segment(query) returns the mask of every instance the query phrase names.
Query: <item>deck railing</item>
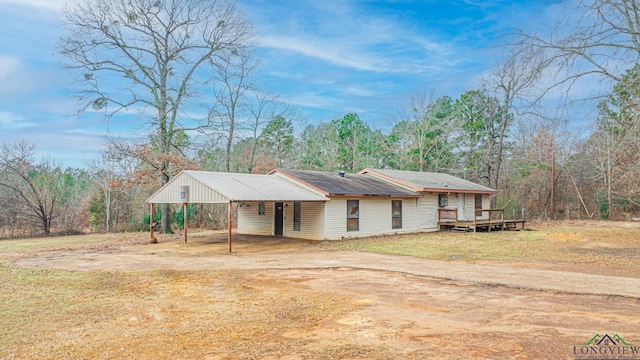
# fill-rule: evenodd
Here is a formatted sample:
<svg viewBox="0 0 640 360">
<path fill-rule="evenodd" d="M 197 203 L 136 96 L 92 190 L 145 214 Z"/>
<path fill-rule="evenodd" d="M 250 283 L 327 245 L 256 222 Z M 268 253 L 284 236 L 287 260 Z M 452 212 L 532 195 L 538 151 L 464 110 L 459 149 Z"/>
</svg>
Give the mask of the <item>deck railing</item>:
<svg viewBox="0 0 640 360">
<path fill-rule="evenodd" d="M 521 224 L 524 230 L 524 226 L 525 220 L 505 220 L 503 209 L 475 209 L 473 219 L 461 220 L 458 217 L 458 209 L 438 209 L 438 223 L 441 229 L 454 229 L 458 230 L 462 229 L 466 229 L 466 231 L 478 231 L 478 229 L 486 229 L 487 231 L 491 231 L 495 229 L 502 230 L 514 230 L 517 228 L 517 224 Z"/>
<path fill-rule="evenodd" d="M 473 224 L 480 222 L 499 223 L 504 222 L 504 209 L 475 209 L 474 213 Z M 458 222 L 458 209 L 438 209 L 438 223 L 447 222 Z"/>
<path fill-rule="evenodd" d="M 456 209 L 438 209 L 438 222 L 458 222 L 458 210 Z"/>
<path fill-rule="evenodd" d="M 500 222 L 504 222 L 504 209 L 476 209 L 474 213 L 474 223 L 478 223 L 478 220 L 484 221 L 488 221 L 489 223 Z M 487 215 L 484 214 L 489 214 Z"/>
</svg>

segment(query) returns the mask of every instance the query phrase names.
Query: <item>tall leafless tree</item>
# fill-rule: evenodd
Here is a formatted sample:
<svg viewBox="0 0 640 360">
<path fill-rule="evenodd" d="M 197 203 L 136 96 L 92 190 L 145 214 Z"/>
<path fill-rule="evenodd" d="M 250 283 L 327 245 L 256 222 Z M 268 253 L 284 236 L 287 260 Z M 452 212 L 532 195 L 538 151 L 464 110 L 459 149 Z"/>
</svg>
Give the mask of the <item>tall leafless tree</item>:
<svg viewBox="0 0 640 360">
<path fill-rule="evenodd" d="M 539 48 L 526 47 L 514 51 L 495 67 L 486 80 L 488 87 L 494 92 L 499 104 L 499 117 L 495 133 L 497 137 L 493 170 L 493 177 L 492 184 L 497 190 L 500 186 L 500 178 L 505 146 L 505 139 L 516 116 L 531 116 L 538 100 L 535 94 L 537 84 L 549 66 L 550 61 Z"/>
<path fill-rule="evenodd" d="M 218 79 L 214 87 L 214 98 L 215 106 L 210 110 L 209 118 L 213 123 L 213 136 L 224 139 L 225 152 L 225 169 L 228 173 L 231 169 L 231 154 L 234 141 L 236 140 L 239 123 L 243 117 L 249 115 L 247 99 L 246 100 L 247 93 L 255 89 L 250 76 L 257 65 L 257 61 L 253 60 L 251 52 L 232 52 L 220 63 L 216 67 Z M 211 129 L 204 129 L 206 133 Z"/>
<path fill-rule="evenodd" d="M 190 130 L 211 126 L 208 118 L 189 115 L 206 101 L 205 81 L 209 78 L 206 70 L 226 60 L 230 54 L 241 51 L 253 41 L 254 33 L 251 24 L 230 0 L 80 0 L 64 8 L 64 23 L 69 31 L 59 41 L 60 52 L 66 60 L 65 66 L 78 75 L 78 81 L 83 84 L 79 94 L 86 107 L 103 110 L 110 116 L 125 110 L 148 111 L 148 123 L 152 148 L 162 157 L 181 147 L 181 135 Z M 167 183 L 171 175 L 170 164 L 166 163 L 158 168 L 161 184 Z M 162 206 L 162 230 L 169 231 L 169 205 Z"/>
</svg>

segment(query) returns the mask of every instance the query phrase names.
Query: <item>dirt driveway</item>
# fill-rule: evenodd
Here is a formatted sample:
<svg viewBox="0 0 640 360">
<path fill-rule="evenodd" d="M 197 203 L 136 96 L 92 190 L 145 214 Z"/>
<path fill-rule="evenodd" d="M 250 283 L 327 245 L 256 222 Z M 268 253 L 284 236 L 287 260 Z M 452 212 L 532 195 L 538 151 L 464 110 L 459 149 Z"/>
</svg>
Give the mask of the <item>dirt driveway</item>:
<svg viewBox="0 0 640 360">
<path fill-rule="evenodd" d="M 617 277 L 515 266 L 511 264 L 476 264 L 457 261 L 439 261 L 363 252 L 329 250 L 320 243 L 283 239 L 235 236 L 234 254 L 228 254 L 224 235 L 190 237 L 190 244 L 183 244 L 177 237 L 161 239 L 160 244 L 75 250 L 59 250 L 34 254 L 24 253 L 13 255 L 14 266 L 36 269 L 53 268 L 69 270 L 94 271 L 114 270 L 119 271 L 168 269 L 178 271 L 237 270 L 245 275 L 245 281 L 252 284 L 278 284 L 283 292 L 298 291 L 347 296 L 357 308 L 337 318 L 319 322 L 310 328 L 290 331 L 281 335 L 296 346 L 286 348 L 287 355 L 270 358 L 304 359 L 321 358 L 311 355 L 321 347 L 337 349 L 358 344 L 363 352 L 326 358 L 366 359 L 403 358 L 412 359 L 435 358 L 523 358 L 574 359 L 580 356 L 580 348 L 596 334 L 620 334 L 628 344 L 640 344 L 640 277 Z M 215 352 L 199 358 L 224 359 L 244 358 L 237 353 Z"/>
<path fill-rule="evenodd" d="M 636 277 L 609 276 L 562 271 L 535 269 L 496 264 L 488 265 L 451 261 L 440 261 L 404 256 L 398 256 L 366 252 L 326 250 L 319 243 L 292 239 L 239 235 L 235 236 L 234 252 L 229 255 L 224 235 L 192 237 L 187 245 L 175 238 L 160 243 L 127 247 L 116 250 L 97 251 L 93 250 L 77 251 L 60 251 L 42 256 L 21 259 L 16 262 L 16 266 L 28 268 L 54 268 L 68 270 L 145 270 L 164 269 L 187 270 L 262 270 L 327 269 L 346 268 L 364 270 L 385 271 L 470 284 L 497 286 L 533 290 L 546 290 L 576 294 L 615 295 L 640 299 L 640 270 Z"/>
</svg>

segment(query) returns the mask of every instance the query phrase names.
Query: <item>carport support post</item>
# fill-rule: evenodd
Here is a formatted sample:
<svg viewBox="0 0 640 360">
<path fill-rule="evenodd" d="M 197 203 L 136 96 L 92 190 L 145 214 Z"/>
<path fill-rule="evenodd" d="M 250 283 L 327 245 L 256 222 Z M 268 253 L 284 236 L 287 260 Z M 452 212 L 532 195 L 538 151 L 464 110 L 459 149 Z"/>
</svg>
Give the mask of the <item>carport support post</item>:
<svg viewBox="0 0 640 360">
<path fill-rule="evenodd" d="M 184 240 L 185 245 L 187 242 L 188 221 L 188 203 L 183 203 L 183 222 Z"/>
<path fill-rule="evenodd" d="M 149 222 L 150 230 L 150 237 L 149 242 L 152 243 L 157 243 L 157 239 L 154 236 L 154 219 L 153 221 L 154 215 L 154 204 L 152 203 L 150 203 L 150 218 Z"/>
<path fill-rule="evenodd" d="M 232 251 L 232 203 L 233 202 L 229 201 L 228 206 L 228 248 L 230 254 Z"/>
</svg>

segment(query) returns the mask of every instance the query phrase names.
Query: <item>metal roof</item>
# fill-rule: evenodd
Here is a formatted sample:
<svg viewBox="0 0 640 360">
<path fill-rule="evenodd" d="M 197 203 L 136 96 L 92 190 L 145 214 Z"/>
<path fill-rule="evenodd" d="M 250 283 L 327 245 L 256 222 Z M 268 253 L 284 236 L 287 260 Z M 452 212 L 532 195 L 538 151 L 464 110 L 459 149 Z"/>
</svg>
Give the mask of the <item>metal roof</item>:
<svg viewBox="0 0 640 360">
<path fill-rule="evenodd" d="M 201 171 L 189 171 L 185 170 L 178 174 L 148 199 L 149 203 L 180 203 L 180 186 L 190 186 L 189 197 L 189 203 L 222 203 L 246 201 L 326 201 L 325 196 L 312 189 L 303 186 L 285 178 L 277 176 L 250 174 L 225 173 Z"/>
<path fill-rule="evenodd" d="M 394 170 L 365 169 L 360 172 L 362 174 L 369 174 L 403 185 L 407 186 L 417 191 L 448 192 L 479 193 L 483 193 L 496 194 L 498 191 L 488 187 L 447 174 L 440 173 Z"/>
<path fill-rule="evenodd" d="M 277 169 L 270 172 L 283 174 L 323 192 L 329 196 L 341 195 L 380 196 L 415 197 L 420 196 L 417 193 L 399 186 L 380 179 L 369 174 L 362 174 L 346 173 L 341 177 L 338 172 L 329 172 L 305 170 L 299 170 Z"/>
</svg>

